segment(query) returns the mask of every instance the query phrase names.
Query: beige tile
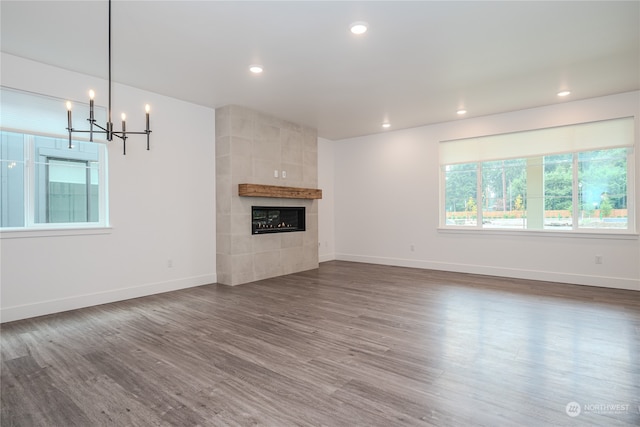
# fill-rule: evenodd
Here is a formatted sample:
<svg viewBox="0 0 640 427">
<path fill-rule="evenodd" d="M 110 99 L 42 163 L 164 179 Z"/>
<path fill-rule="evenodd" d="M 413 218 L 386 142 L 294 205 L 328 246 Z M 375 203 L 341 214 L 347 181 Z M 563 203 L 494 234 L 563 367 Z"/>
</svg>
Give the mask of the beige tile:
<svg viewBox="0 0 640 427">
<path fill-rule="evenodd" d="M 223 198 L 221 197 L 222 198 L 217 198 L 216 203 L 216 215 L 230 215 L 232 211 L 232 201 L 230 197 Z"/>
<path fill-rule="evenodd" d="M 216 199 L 223 197 L 231 197 L 231 189 L 232 177 L 228 175 L 216 175 Z"/>
<path fill-rule="evenodd" d="M 259 112 L 255 112 L 254 117 L 255 122 L 260 124 L 269 126 L 280 129 L 285 126 L 287 122 L 281 119 Z"/>
<path fill-rule="evenodd" d="M 229 105 L 228 110 L 229 114 L 234 117 L 241 117 L 249 119 L 253 122 L 259 113 L 254 110 L 242 106 L 236 105 Z"/>
<path fill-rule="evenodd" d="M 245 235 L 251 235 L 251 214 L 235 214 L 231 216 L 231 233 L 229 234 L 242 236 Z"/>
<path fill-rule="evenodd" d="M 217 282 L 218 284 L 227 285 L 231 285 L 231 274 L 229 273 L 221 272 L 217 272 L 216 277 L 217 275 Z"/>
<path fill-rule="evenodd" d="M 230 135 L 230 116 L 227 109 L 223 107 L 224 108 L 219 108 L 215 110 L 215 134 L 216 138 Z"/>
<path fill-rule="evenodd" d="M 229 186 L 221 187 L 216 185 L 216 204 L 218 203 L 222 205 L 218 211 L 224 211 L 228 212 L 231 205 L 231 187 Z M 231 182 L 228 178 L 226 182 Z"/>
<path fill-rule="evenodd" d="M 281 247 L 282 234 L 263 234 L 261 235 L 252 235 L 253 252 L 258 253 L 258 252 L 275 251 L 279 251 Z"/>
<path fill-rule="evenodd" d="M 234 116 L 232 115 L 230 119 L 230 124 L 231 128 L 230 133 L 231 136 L 244 138 L 251 139 L 253 138 L 253 122 L 250 118 Z"/>
<path fill-rule="evenodd" d="M 244 156 L 251 158 L 253 154 L 252 143 L 252 139 L 244 137 L 236 136 L 231 136 L 230 139 L 230 149 L 233 156 L 237 155 Z"/>
<path fill-rule="evenodd" d="M 303 146 L 305 151 L 312 152 L 317 152 L 317 140 L 318 138 L 316 129 L 308 128 L 308 127 L 303 130 Z"/>
<path fill-rule="evenodd" d="M 282 169 L 286 171 L 287 176 L 286 179 L 281 179 L 281 184 L 279 185 L 288 186 L 301 187 L 303 180 L 302 169 L 302 165 L 298 163 L 288 163 L 282 162 Z"/>
<path fill-rule="evenodd" d="M 308 215 L 307 219 L 306 230 L 304 234 L 303 241 L 304 246 L 317 246 L 318 240 L 318 230 L 317 217 L 309 217 Z"/>
<path fill-rule="evenodd" d="M 317 152 L 304 151 L 303 156 L 303 160 L 302 164 L 305 166 L 313 166 L 317 167 L 317 156 L 318 158 Z"/>
<path fill-rule="evenodd" d="M 302 133 L 287 130 L 283 130 L 282 134 L 281 155 L 283 163 L 292 163 L 301 165 L 303 161 Z"/>
<path fill-rule="evenodd" d="M 279 164 L 281 161 L 281 149 L 280 138 L 274 139 L 254 139 L 252 146 L 252 154 L 255 159 L 259 159 L 276 161 Z"/>
<path fill-rule="evenodd" d="M 241 273 L 249 272 L 253 272 L 254 267 L 253 260 L 253 254 L 240 254 L 236 255 L 231 255 L 231 270 L 233 275 Z"/>
<path fill-rule="evenodd" d="M 231 200 L 231 211 L 235 214 L 251 215 L 251 206 L 256 205 L 256 200 L 252 197 L 233 197 Z"/>
<path fill-rule="evenodd" d="M 239 155 L 240 154 L 235 154 L 231 156 L 231 170 L 233 176 L 252 176 L 252 160 L 251 156 Z"/>
<path fill-rule="evenodd" d="M 317 218 L 319 201 L 317 200 L 310 200 L 306 206 L 306 212 L 308 215 L 311 214 L 316 214 L 316 220 Z"/>
<path fill-rule="evenodd" d="M 231 175 L 231 156 L 227 155 L 225 156 L 219 156 L 215 158 L 216 175 L 219 176 Z"/>
<path fill-rule="evenodd" d="M 281 270 L 280 251 L 276 249 L 276 251 L 259 252 L 254 254 L 254 272 L 256 273 L 256 277 L 266 274 L 272 277 L 277 274 L 279 274 Z"/>
<path fill-rule="evenodd" d="M 231 285 L 234 285 L 233 286 L 252 282 L 256 280 L 255 275 L 253 271 L 241 271 L 239 272 L 235 272 L 232 276 L 231 281 Z"/>
<path fill-rule="evenodd" d="M 231 239 L 231 254 L 233 255 L 248 254 L 252 254 L 253 252 L 251 236 L 252 235 L 242 236 L 232 235 L 230 241 Z"/>
<path fill-rule="evenodd" d="M 287 130 L 295 132 L 302 133 L 304 126 L 291 122 L 286 121 L 282 121 L 281 127 L 283 130 Z"/>
<path fill-rule="evenodd" d="M 314 212 L 307 212 L 306 221 L 306 231 L 310 233 L 311 234 L 316 234 L 317 236 L 318 228 L 318 215 L 313 213 Z"/>
<path fill-rule="evenodd" d="M 302 180 L 306 187 L 311 188 L 317 188 L 317 181 L 318 171 L 316 165 L 304 165 L 302 171 Z"/>
<path fill-rule="evenodd" d="M 226 105 L 215 109 L 215 116 L 217 120 L 219 116 L 225 115 L 229 115 L 231 106 L 230 105 Z"/>
<path fill-rule="evenodd" d="M 257 120 L 254 124 L 254 139 L 267 139 L 280 140 L 281 135 L 281 131 L 280 127 L 264 121 Z"/>
<path fill-rule="evenodd" d="M 216 232 L 219 233 L 226 234 L 230 234 L 231 228 L 231 215 L 217 214 L 216 217 Z"/>
<path fill-rule="evenodd" d="M 258 182 L 254 182 L 253 174 L 249 174 L 245 175 L 235 175 L 231 177 L 230 189 L 233 197 L 238 197 L 238 185 L 244 183 L 260 183 Z"/>
<path fill-rule="evenodd" d="M 221 254 L 230 255 L 231 253 L 231 235 L 225 234 L 217 233 L 216 242 L 216 251 Z"/>
<path fill-rule="evenodd" d="M 279 161 L 275 160 L 257 159 L 253 159 L 252 175 L 254 179 L 253 183 L 269 185 L 284 185 L 281 178 L 274 178 L 274 170 L 278 170 L 280 177 L 281 165 Z"/>
<path fill-rule="evenodd" d="M 318 251 L 318 244 L 314 245 L 304 245 L 302 252 L 304 254 L 303 263 L 304 268 L 318 268 L 318 258 L 319 260 Z"/>
<path fill-rule="evenodd" d="M 303 245 L 303 232 L 290 232 L 286 233 L 281 233 L 282 238 L 281 243 L 281 248 L 291 248 L 295 247 L 301 249 Z"/>
<path fill-rule="evenodd" d="M 223 156 L 230 154 L 230 146 L 231 136 L 217 136 L 215 142 L 215 149 L 216 157 Z"/>
<path fill-rule="evenodd" d="M 216 259 L 217 275 L 224 274 L 231 274 L 231 256 L 227 254 L 217 253 L 216 255 Z"/>
<path fill-rule="evenodd" d="M 304 255 L 300 249 L 301 248 L 286 248 L 281 250 L 281 261 L 283 269 L 284 274 L 289 274 L 300 270 L 304 262 Z"/>
</svg>

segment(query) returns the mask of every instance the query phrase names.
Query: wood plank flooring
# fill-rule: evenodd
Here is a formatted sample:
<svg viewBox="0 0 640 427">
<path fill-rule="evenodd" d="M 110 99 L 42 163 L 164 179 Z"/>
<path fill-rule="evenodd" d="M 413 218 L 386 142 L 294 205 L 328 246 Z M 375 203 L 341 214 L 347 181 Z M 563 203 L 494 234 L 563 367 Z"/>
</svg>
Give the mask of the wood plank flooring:
<svg viewBox="0 0 640 427">
<path fill-rule="evenodd" d="M 1 331 L 1 426 L 13 426 L 350 426 L 537 426 L 550 425 L 585 426 L 640 426 L 640 292 L 627 291 L 335 261 L 321 264 L 320 269 L 234 287 L 212 285 L 4 324 Z"/>
</svg>

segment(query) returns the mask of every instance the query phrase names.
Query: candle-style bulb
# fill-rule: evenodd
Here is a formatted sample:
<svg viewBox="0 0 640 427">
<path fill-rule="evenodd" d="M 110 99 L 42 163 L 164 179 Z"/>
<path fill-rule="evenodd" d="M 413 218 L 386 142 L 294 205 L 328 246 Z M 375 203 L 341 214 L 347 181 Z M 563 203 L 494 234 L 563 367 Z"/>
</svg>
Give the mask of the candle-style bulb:
<svg viewBox="0 0 640 427">
<path fill-rule="evenodd" d="M 145 106 L 145 112 L 148 114 L 150 111 L 150 106 L 151 105 L 147 104 Z"/>
<path fill-rule="evenodd" d="M 66 102 L 66 107 L 68 111 L 71 111 L 72 109 L 72 103 L 69 101 Z"/>
<path fill-rule="evenodd" d="M 94 100 L 95 92 L 92 90 L 90 90 L 89 93 L 90 100 L 89 105 L 89 117 L 90 125 L 93 126 L 94 120 Z M 92 129 L 91 127 L 90 141 L 93 141 L 93 136 Z"/>
<path fill-rule="evenodd" d="M 122 121 L 125 121 L 126 119 L 126 114 L 124 113 L 122 113 L 121 117 Z"/>
</svg>

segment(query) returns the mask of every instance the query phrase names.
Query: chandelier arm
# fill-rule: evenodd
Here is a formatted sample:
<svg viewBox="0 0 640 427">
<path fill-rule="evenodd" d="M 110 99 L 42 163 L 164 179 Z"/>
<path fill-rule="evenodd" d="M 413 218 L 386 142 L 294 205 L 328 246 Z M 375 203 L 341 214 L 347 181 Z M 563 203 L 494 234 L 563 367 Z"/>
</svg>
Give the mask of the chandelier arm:
<svg viewBox="0 0 640 427">
<path fill-rule="evenodd" d="M 107 129 L 99 125 L 97 122 L 93 121 L 92 124 L 92 126 L 94 126 L 100 129 L 102 131 L 92 131 L 95 133 L 107 133 Z"/>
<path fill-rule="evenodd" d="M 97 131 L 85 130 L 73 129 L 72 132 L 75 133 L 106 133 L 106 131 Z"/>
<path fill-rule="evenodd" d="M 122 135 L 138 134 L 142 135 L 146 135 L 148 133 L 145 131 L 135 131 L 137 132 L 132 131 L 128 131 L 124 132 L 120 131 L 114 131 L 111 133 L 115 136 L 122 137 Z M 84 131 L 87 132 L 89 131 Z"/>
</svg>

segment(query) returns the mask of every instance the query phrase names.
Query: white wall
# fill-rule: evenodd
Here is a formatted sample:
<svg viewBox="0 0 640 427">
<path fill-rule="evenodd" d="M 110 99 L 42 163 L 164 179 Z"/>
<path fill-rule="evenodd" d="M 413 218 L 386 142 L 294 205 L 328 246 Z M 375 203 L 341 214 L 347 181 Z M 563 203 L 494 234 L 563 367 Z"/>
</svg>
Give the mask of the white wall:
<svg viewBox="0 0 640 427">
<path fill-rule="evenodd" d="M 336 141 L 332 145 L 335 174 L 335 259 L 515 277 L 640 290 L 640 242 L 638 238 L 573 236 L 552 236 L 521 232 L 500 234 L 483 231 L 454 232 L 438 230 L 438 200 L 439 194 L 438 141 L 628 116 L 636 116 L 636 142 L 639 127 L 640 91 L 587 100 L 563 103 L 545 107 Z M 640 204 L 640 187 L 636 181 L 629 186 Z M 595 255 L 602 255 L 604 262 L 600 265 L 594 264 Z M 636 163 L 640 168 L 640 150 L 635 149 Z M 319 170 L 324 172 L 322 161 Z"/>
<path fill-rule="evenodd" d="M 318 223 L 319 261 L 323 262 L 335 259 L 335 239 L 334 198 L 334 152 L 333 150 L 334 142 L 322 138 L 318 138 L 318 188 L 322 189 L 323 193 L 323 197 L 318 203 Z"/>
<path fill-rule="evenodd" d="M 144 129 L 144 103 L 151 103 L 151 151 L 146 151 L 145 136 L 132 136 L 127 143 L 127 155 L 123 157 L 121 141 L 114 141 L 109 146 L 109 178 L 111 230 L 106 234 L 17 238 L 8 238 L 5 232 L 0 243 L 1 320 L 7 321 L 215 282 L 215 179 L 214 110 L 114 83 L 113 92 L 114 121 L 118 130 L 120 113 L 126 111 L 128 128 L 134 131 Z M 33 62 L 2 53 L 1 73 L 2 85 L 87 103 L 88 89 L 96 90 L 96 105 L 107 105 L 107 81 Z M 66 127 L 65 110 L 61 104 L 61 128 Z"/>
</svg>

